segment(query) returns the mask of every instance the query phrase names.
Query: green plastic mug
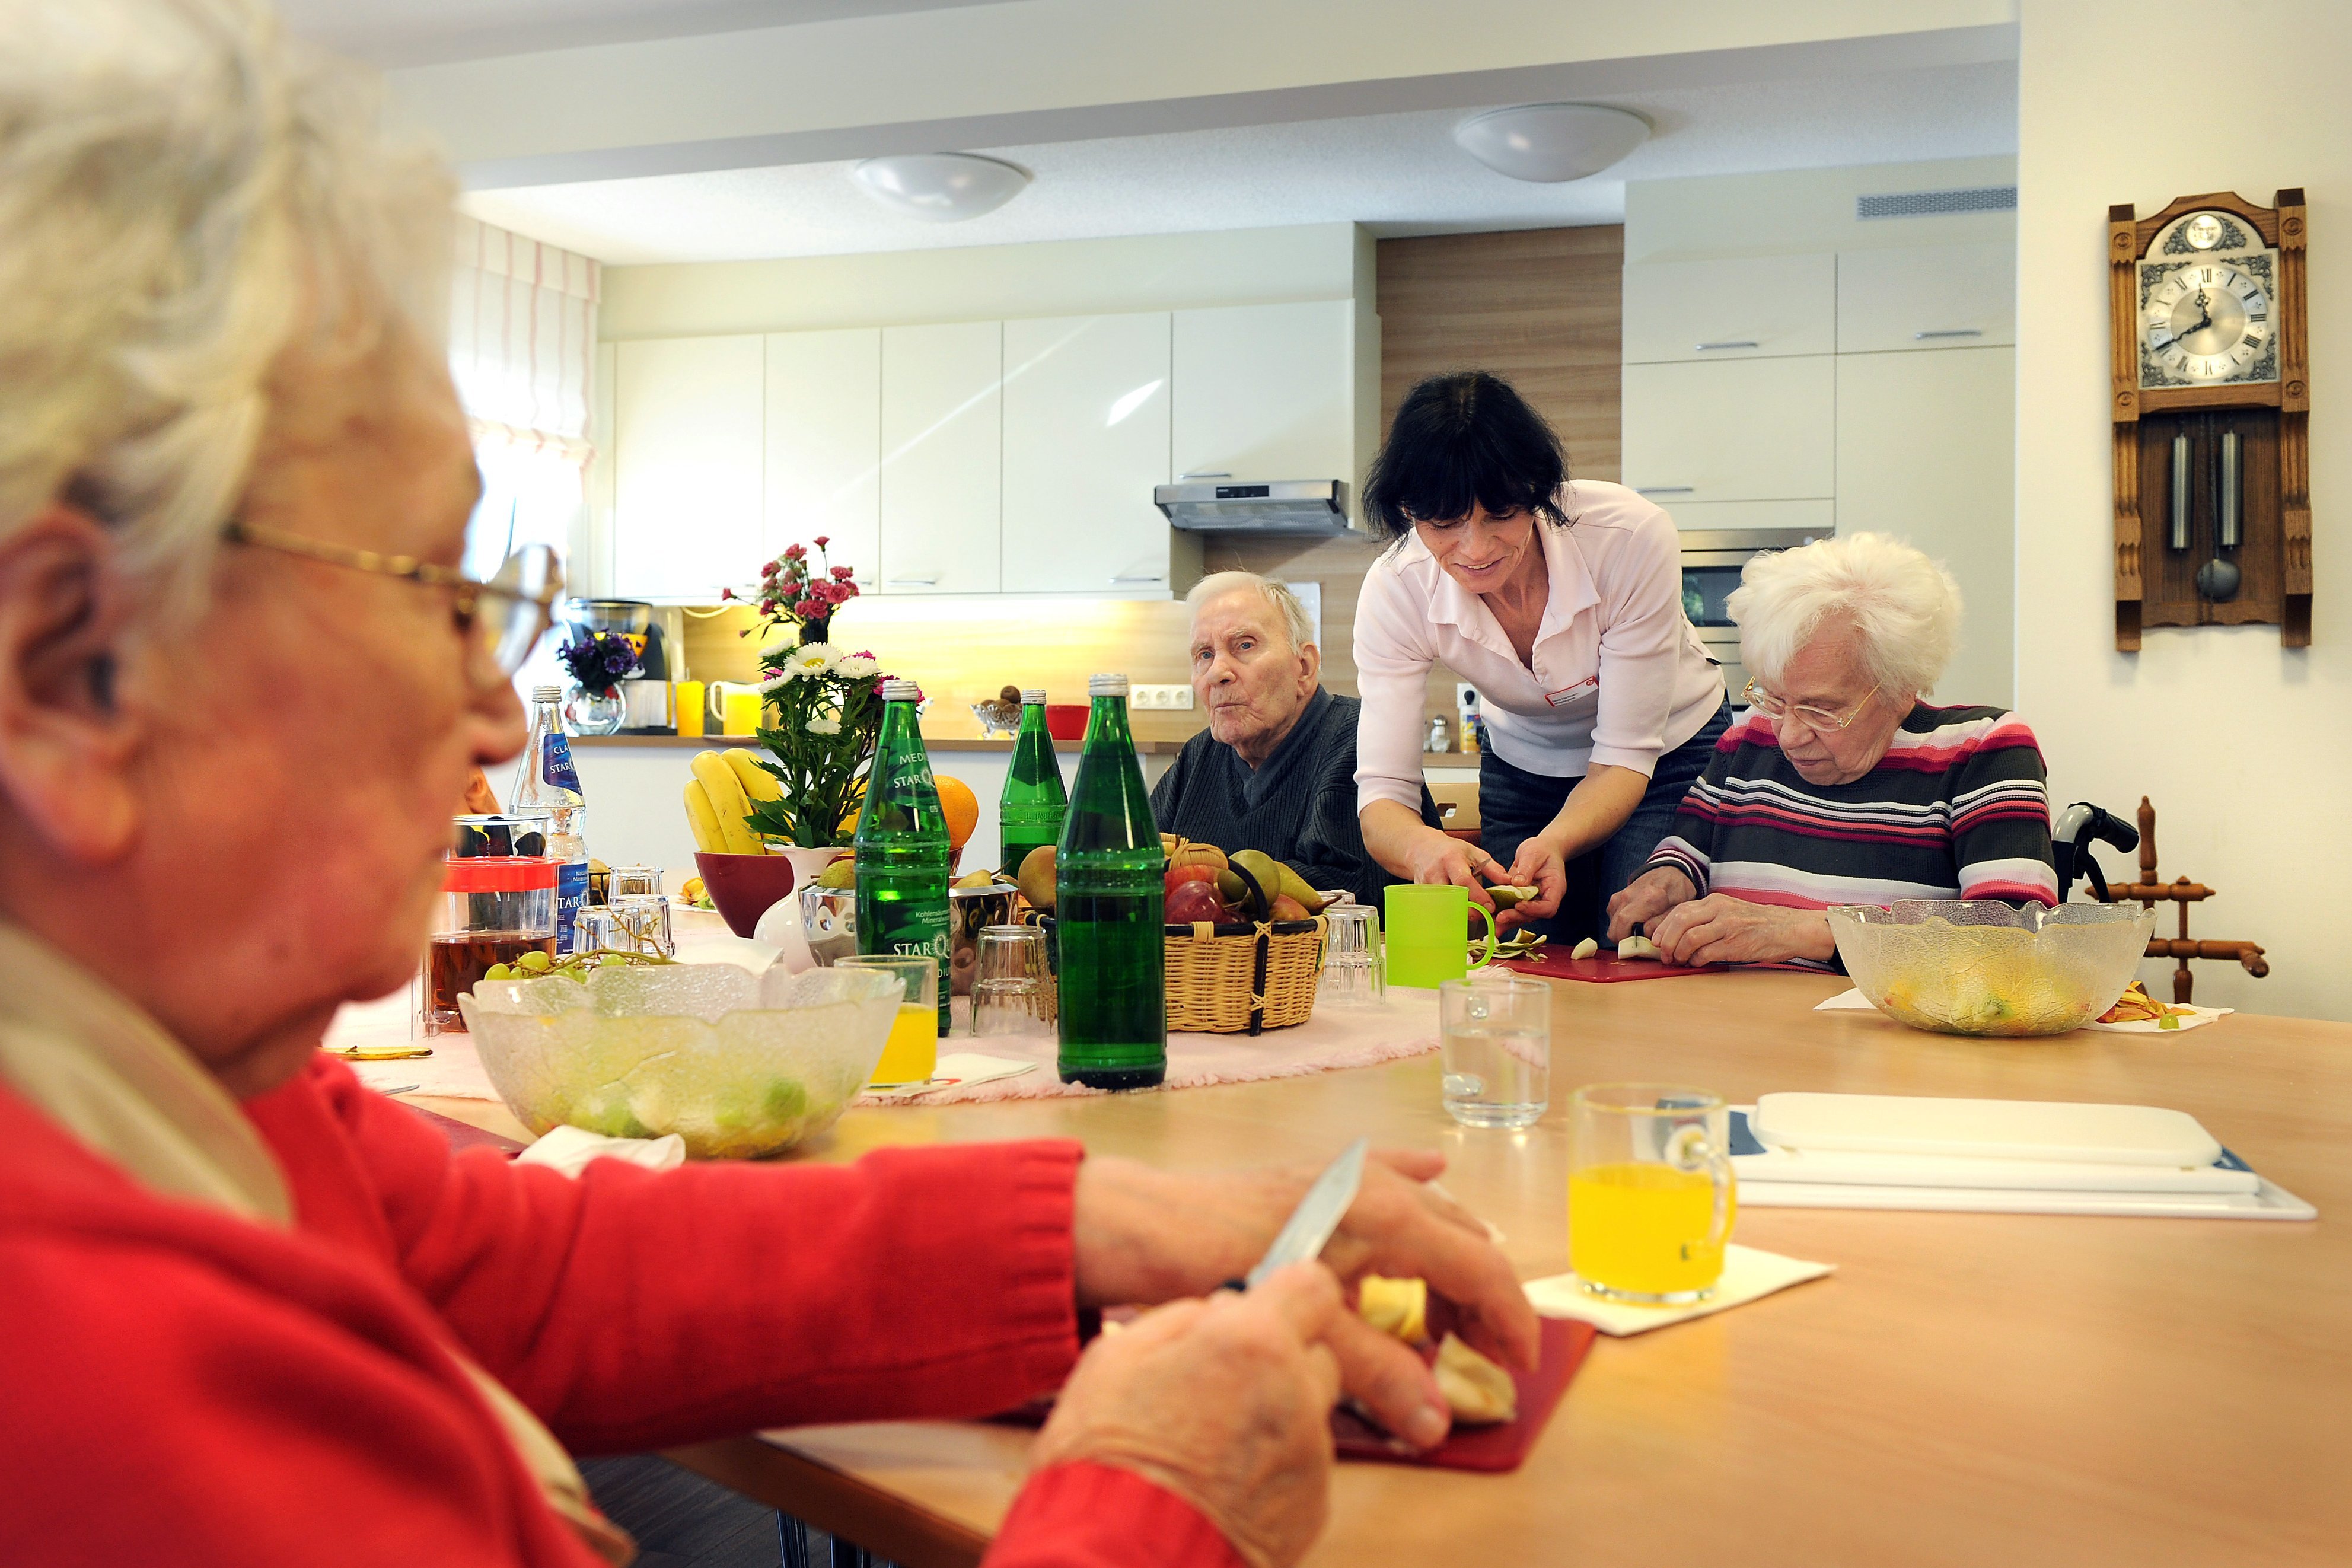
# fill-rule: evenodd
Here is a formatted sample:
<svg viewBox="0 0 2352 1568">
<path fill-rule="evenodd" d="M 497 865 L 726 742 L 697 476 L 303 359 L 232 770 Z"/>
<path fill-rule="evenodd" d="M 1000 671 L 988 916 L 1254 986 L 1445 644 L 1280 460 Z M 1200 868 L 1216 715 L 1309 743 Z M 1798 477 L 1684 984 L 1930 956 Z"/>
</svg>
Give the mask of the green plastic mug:
<svg viewBox="0 0 2352 1568">
<path fill-rule="evenodd" d="M 1387 984 L 1433 989 L 1444 981 L 1464 979 L 1469 971 L 1485 966 L 1493 956 L 1496 935 L 1491 913 L 1483 906 L 1471 904 L 1466 889 L 1454 885 L 1399 885 L 1389 886 L 1384 892 Z M 1483 947 L 1475 963 L 1467 958 L 1466 916 L 1475 910 L 1486 922 Z"/>
</svg>

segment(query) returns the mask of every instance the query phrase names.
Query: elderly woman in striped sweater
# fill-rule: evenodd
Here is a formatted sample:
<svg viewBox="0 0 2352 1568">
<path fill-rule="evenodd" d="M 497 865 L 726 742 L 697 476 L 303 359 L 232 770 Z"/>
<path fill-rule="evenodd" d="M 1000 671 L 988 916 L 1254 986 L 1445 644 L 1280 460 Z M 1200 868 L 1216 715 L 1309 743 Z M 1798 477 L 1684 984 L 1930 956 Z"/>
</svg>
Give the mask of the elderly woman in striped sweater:
<svg viewBox="0 0 2352 1568">
<path fill-rule="evenodd" d="M 1748 669 L 1748 713 L 1724 735 L 1642 875 L 1609 902 L 1611 941 L 1643 931 L 1671 963 L 1829 963 L 1836 952 L 1823 910 L 1833 906 L 1953 897 L 2051 905 L 2057 901 L 2043 763 L 2033 732 L 2013 714 L 1993 706 L 1933 706 L 1921 700 L 1946 668 L 1958 639 L 1961 597 L 1948 572 L 1916 550 L 1879 535 L 1861 532 L 1753 559 L 1729 602 Z"/>
</svg>

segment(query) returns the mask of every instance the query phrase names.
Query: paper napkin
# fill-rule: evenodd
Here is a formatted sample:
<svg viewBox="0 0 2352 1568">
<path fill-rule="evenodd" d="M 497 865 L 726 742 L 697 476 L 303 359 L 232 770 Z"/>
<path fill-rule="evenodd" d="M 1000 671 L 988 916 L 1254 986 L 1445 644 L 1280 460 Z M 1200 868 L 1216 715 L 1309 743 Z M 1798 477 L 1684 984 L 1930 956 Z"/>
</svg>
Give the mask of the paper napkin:
<svg viewBox="0 0 2352 1568">
<path fill-rule="evenodd" d="M 558 1125 L 516 1156 L 518 1162 L 544 1164 L 577 1178 L 592 1160 L 614 1157 L 655 1171 L 672 1169 L 685 1163 L 686 1152 L 682 1138 L 675 1133 L 650 1140 L 601 1136 L 570 1125 Z"/>
<path fill-rule="evenodd" d="M 1715 1296 L 1705 1301 L 1680 1307 L 1643 1307 L 1610 1302 L 1587 1293 L 1572 1271 L 1527 1282 L 1523 1289 L 1539 1315 L 1583 1321 L 1612 1335 L 1622 1337 L 1739 1306 L 1793 1285 L 1826 1276 L 1834 1271 L 1835 1265 L 1806 1261 L 1730 1243 L 1726 1248 L 1724 1271 Z"/>
<path fill-rule="evenodd" d="M 876 1097 L 906 1098 L 950 1088 L 960 1088 L 1019 1075 L 1035 1069 L 1036 1062 L 973 1052 L 956 1052 L 939 1056 L 932 1078 L 910 1084 L 870 1088 L 864 1092 Z"/>
<path fill-rule="evenodd" d="M 2192 1007 L 2190 1014 L 2175 1017 L 2171 1028 L 2163 1028 L 2158 1020 L 2137 1020 L 2113 1024 L 2093 1021 L 2083 1027 L 2111 1032 L 2156 1033 L 2175 1034 L 2204 1026 L 2234 1010 L 2227 1008 Z M 1851 988 L 1817 1005 L 1814 1011 L 1851 1010 L 1874 1011 L 1872 1005 L 1858 988 Z"/>
</svg>

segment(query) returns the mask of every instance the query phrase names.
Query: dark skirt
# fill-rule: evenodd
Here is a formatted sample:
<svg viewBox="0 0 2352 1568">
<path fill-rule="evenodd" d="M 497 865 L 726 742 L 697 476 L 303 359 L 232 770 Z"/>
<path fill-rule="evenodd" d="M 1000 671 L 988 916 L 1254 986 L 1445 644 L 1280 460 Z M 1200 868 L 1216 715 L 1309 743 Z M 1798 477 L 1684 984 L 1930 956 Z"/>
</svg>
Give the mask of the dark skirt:
<svg viewBox="0 0 2352 1568">
<path fill-rule="evenodd" d="M 1567 863 L 1568 889 L 1556 917 L 1529 923 L 1557 945 L 1604 934 L 1607 900 L 1639 875 L 1660 840 L 1669 832 L 1683 798 L 1706 768 L 1732 718 L 1727 701 L 1684 744 L 1662 754 L 1641 802 L 1619 831 L 1598 847 Z M 1580 777 L 1553 777 L 1516 767 L 1489 750 L 1481 755 L 1479 801 L 1481 847 L 1507 868 L 1522 843 L 1556 818 Z"/>
</svg>

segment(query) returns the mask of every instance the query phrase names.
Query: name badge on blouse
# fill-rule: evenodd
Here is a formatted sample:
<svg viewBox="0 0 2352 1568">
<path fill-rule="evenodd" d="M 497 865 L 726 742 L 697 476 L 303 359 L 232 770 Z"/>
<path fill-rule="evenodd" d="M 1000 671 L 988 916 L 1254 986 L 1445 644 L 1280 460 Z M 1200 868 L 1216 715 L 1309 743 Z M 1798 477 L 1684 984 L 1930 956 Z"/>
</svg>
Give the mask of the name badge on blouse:
<svg viewBox="0 0 2352 1568">
<path fill-rule="evenodd" d="M 1546 693 L 1544 699 L 1549 707 L 1558 709 L 1572 705 L 1597 692 L 1599 681 L 1597 674 L 1565 688 Z"/>
</svg>

